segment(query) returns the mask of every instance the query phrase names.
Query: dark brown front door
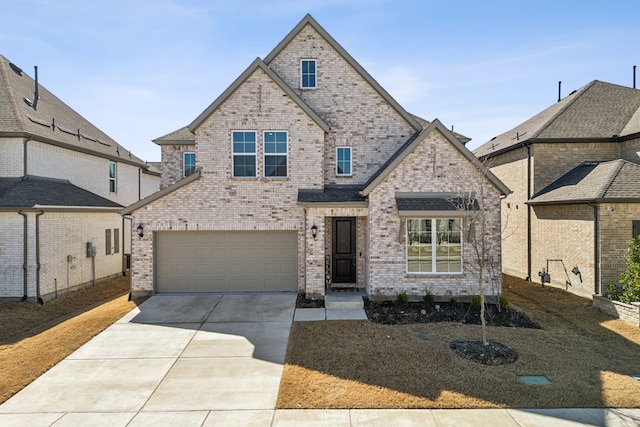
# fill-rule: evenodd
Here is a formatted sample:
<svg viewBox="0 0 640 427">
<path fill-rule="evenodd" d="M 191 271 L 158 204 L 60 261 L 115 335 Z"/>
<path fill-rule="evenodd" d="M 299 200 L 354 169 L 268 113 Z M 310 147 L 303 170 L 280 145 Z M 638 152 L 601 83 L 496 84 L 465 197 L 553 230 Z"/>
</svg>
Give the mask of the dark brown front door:
<svg viewBox="0 0 640 427">
<path fill-rule="evenodd" d="M 333 260 L 332 283 L 356 283 L 356 218 L 332 218 L 332 225 L 333 234 L 332 239 L 332 256 Z"/>
</svg>

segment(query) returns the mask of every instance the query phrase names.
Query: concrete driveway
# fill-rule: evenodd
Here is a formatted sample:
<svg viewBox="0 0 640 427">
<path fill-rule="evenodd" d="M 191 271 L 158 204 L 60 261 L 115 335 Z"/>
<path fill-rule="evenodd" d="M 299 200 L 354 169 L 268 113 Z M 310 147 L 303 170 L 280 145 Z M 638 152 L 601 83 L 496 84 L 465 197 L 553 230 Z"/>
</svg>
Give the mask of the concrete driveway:
<svg viewBox="0 0 640 427">
<path fill-rule="evenodd" d="M 296 294 L 292 293 L 261 293 L 257 294 L 194 295 L 153 296 L 46 373 L 0 407 L 0 425 L 53 425 L 57 426 L 78 425 L 217 425 L 229 415 L 236 424 L 240 415 L 259 422 L 261 417 L 270 424 L 275 406 L 291 326 L 294 315 Z M 216 411 L 215 419 L 208 417 L 210 411 Z"/>
</svg>

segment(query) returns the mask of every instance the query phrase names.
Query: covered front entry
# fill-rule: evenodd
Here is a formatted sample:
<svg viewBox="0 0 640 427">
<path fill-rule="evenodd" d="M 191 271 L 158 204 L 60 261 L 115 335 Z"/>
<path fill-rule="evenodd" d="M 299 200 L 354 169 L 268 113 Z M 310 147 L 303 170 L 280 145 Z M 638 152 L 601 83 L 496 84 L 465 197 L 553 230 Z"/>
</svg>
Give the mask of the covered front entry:
<svg viewBox="0 0 640 427">
<path fill-rule="evenodd" d="M 332 279 L 332 283 L 342 283 L 355 284 L 357 268 L 356 263 L 356 249 L 357 245 L 356 228 L 356 218 L 350 217 L 348 218 L 332 218 L 332 252 L 333 266 L 331 275 Z"/>
<path fill-rule="evenodd" d="M 297 291 L 297 231 L 163 231 L 155 233 L 155 274 L 156 292 L 230 292 Z"/>
</svg>

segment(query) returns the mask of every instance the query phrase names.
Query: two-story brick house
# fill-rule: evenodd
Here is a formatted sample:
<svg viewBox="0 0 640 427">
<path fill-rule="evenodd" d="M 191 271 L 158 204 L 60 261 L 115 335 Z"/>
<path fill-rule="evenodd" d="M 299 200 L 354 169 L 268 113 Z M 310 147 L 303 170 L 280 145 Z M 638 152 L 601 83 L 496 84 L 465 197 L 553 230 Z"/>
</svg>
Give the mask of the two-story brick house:
<svg viewBox="0 0 640 427">
<path fill-rule="evenodd" d="M 593 81 L 521 124 L 483 144 L 475 152 L 513 192 L 502 201 L 503 241 L 503 269 L 505 273 L 538 281 L 544 273 L 549 275 L 550 283 L 586 296 L 605 293 L 608 285 L 618 283 L 621 271 L 625 268 L 624 258 L 629 240 L 640 233 L 640 137 L 640 90 L 597 81 Z"/>
<path fill-rule="evenodd" d="M 42 301 L 97 280 L 122 273 L 127 266 L 131 237 L 129 220 L 125 222 L 119 212 L 124 207 L 158 190 L 160 175 L 64 103 L 17 66 L 0 55 L 0 298 L 35 298 Z"/>
<path fill-rule="evenodd" d="M 476 158 L 463 146 L 468 139 L 450 132 L 436 119 L 431 124 L 405 111 L 309 14 L 263 59 L 258 58 L 207 108 L 188 126 L 155 140 L 162 148 L 163 190 L 123 210 L 133 218 L 133 226 L 143 229 L 142 237 L 133 239 L 132 286 L 133 295 L 162 292 L 255 291 L 299 291 L 311 296 L 324 296 L 326 287 L 359 287 L 370 293 L 394 297 L 399 291 L 422 296 L 427 289 L 439 296 L 478 294 L 478 282 L 470 268 L 471 246 L 466 241 L 468 212 L 455 206 L 459 188 L 471 191 L 485 187 L 491 237 L 499 239 L 499 197 L 510 191 L 487 170 L 477 180 Z M 495 295 L 501 291 L 499 276 L 488 293 Z M 499 260 L 499 246 L 494 256 Z"/>
</svg>

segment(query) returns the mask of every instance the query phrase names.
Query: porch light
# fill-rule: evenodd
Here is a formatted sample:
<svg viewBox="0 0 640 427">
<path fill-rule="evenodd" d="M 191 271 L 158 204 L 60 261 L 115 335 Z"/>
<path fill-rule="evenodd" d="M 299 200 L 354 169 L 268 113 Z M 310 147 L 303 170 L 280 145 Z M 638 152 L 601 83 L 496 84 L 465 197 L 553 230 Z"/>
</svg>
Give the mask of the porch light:
<svg viewBox="0 0 640 427">
<path fill-rule="evenodd" d="M 143 237 L 144 235 L 144 228 L 143 224 L 139 224 L 136 230 L 137 230 L 139 237 Z"/>
<path fill-rule="evenodd" d="M 315 240 L 317 236 L 318 228 L 315 224 L 311 227 L 311 232 L 314 239 Z"/>
</svg>

